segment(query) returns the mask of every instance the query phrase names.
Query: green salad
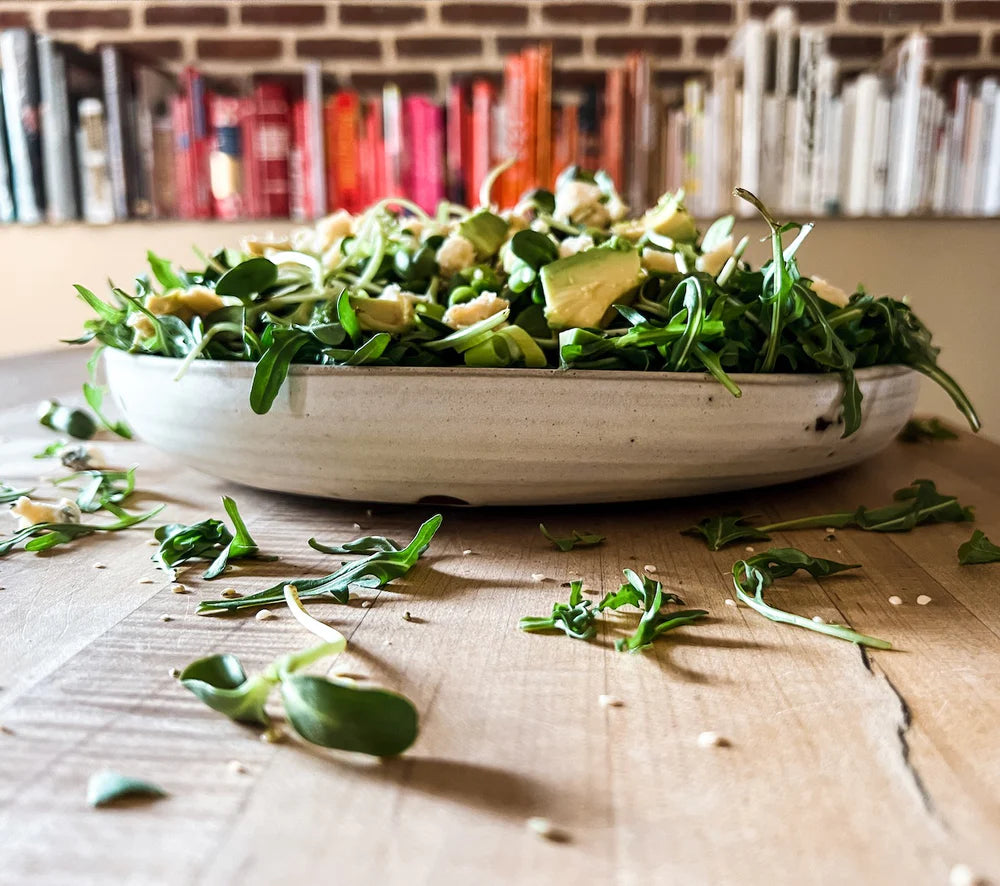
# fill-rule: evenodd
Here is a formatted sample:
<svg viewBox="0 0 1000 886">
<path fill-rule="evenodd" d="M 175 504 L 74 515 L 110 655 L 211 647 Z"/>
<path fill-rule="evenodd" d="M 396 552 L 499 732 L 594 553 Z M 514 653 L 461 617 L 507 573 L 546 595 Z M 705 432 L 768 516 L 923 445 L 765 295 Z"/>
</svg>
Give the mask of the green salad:
<svg viewBox="0 0 1000 886">
<path fill-rule="evenodd" d="M 81 285 L 76 290 L 95 312 L 76 344 L 93 340 L 121 350 L 181 359 L 180 376 L 195 359 L 254 361 L 256 365 L 250 398 L 255 413 L 267 413 L 292 364 L 583 369 L 709 373 L 737 398 L 741 393 L 732 373 L 837 373 L 843 381 L 844 436 L 861 425 L 861 393 L 853 373 L 859 368 L 887 364 L 904 364 L 930 377 L 947 391 L 974 430 L 980 422 L 964 391 L 939 367 L 929 331 L 904 302 L 858 290 L 850 296 L 818 278 L 801 275 L 795 255 L 813 225 L 779 224 L 755 196 L 739 188 L 735 193 L 755 206 L 769 226 L 773 257 L 758 270 L 742 260 L 748 239 L 733 240 L 734 217 L 720 218 L 700 233 L 683 203 L 683 192 L 667 194 L 639 217 L 630 217 L 609 176 L 572 167 L 561 173 L 554 190 L 528 191 L 512 210 L 498 211 L 490 200 L 491 187 L 502 166 L 485 181 L 477 209 L 442 202 L 433 216 L 401 197 L 383 200 L 356 216 L 340 211 L 284 238 L 245 239 L 239 247 L 199 255 L 199 268 L 186 271 L 149 252 L 149 272 L 137 277 L 133 295 L 112 285 L 110 304 Z"/>
</svg>

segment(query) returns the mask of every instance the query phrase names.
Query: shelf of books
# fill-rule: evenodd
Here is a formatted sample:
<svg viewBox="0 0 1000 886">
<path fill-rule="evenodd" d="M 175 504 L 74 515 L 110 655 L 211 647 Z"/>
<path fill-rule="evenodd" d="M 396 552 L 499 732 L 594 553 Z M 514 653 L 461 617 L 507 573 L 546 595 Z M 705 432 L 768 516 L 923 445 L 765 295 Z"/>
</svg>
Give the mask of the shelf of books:
<svg viewBox="0 0 1000 886">
<path fill-rule="evenodd" d="M 730 197 L 734 183 L 748 188 L 785 216 L 983 217 L 1000 215 L 1000 77 L 991 72 L 957 77 L 947 89 L 930 83 L 927 36 L 907 35 L 874 69 L 846 75 L 828 51 L 825 31 L 797 24 L 793 7 L 779 7 L 768 19 L 745 22 L 724 52 L 679 87 L 657 87 L 656 60 L 639 52 L 594 77 L 602 85 L 552 93 L 553 53 L 545 42 L 506 58 L 498 78 L 454 78 L 443 96 L 404 94 L 392 84 L 372 95 L 331 87 L 319 62 L 305 64 L 295 76 L 247 76 L 242 89 L 200 70 L 164 71 L 118 45 L 87 52 L 22 28 L 0 31 L 0 221 L 30 224 L 79 220 L 98 225 L 137 219 L 311 219 L 341 208 L 354 212 L 385 197 L 405 197 L 431 212 L 443 201 L 475 205 L 488 170 L 510 158 L 514 161 L 492 190 L 491 199 L 502 207 L 513 206 L 527 189 L 552 187 L 557 172 L 569 165 L 606 169 L 630 206 L 647 207 L 664 191 L 684 188 L 688 209 L 702 218 L 742 210 Z"/>
</svg>

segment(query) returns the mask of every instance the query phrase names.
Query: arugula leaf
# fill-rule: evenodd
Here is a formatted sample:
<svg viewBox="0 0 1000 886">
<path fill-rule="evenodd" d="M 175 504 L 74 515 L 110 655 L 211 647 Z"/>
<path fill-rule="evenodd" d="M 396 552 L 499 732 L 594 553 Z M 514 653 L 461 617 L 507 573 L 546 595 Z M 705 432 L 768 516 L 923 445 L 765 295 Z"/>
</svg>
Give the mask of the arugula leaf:
<svg viewBox="0 0 1000 886">
<path fill-rule="evenodd" d="M 93 774 L 88 781 L 86 800 L 89 806 L 100 807 L 112 804 L 121 799 L 141 797 L 154 800 L 168 796 L 166 791 L 156 784 L 109 770 L 105 770 Z"/>
<path fill-rule="evenodd" d="M 703 537 L 711 551 L 717 551 L 726 546 L 737 542 L 769 540 L 770 536 L 765 532 L 751 524 L 739 513 L 705 517 L 696 524 L 682 531 L 681 535 L 699 536 Z"/>
<path fill-rule="evenodd" d="M 958 435 L 946 425 L 937 417 L 915 418 L 908 421 L 897 437 L 902 441 L 909 443 L 915 443 L 936 440 L 953 440 L 958 439 Z"/>
<path fill-rule="evenodd" d="M 218 296 L 231 296 L 245 300 L 273 286 L 278 276 L 278 267 L 267 258 L 255 257 L 242 262 L 224 273 L 216 283 L 215 291 Z"/>
<path fill-rule="evenodd" d="M 31 457 L 38 460 L 57 457 L 59 456 L 63 448 L 67 446 L 67 441 L 64 439 L 60 439 L 49 444 L 40 451 Z"/>
<path fill-rule="evenodd" d="M 368 554 L 383 551 L 381 552 L 400 551 L 403 547 L 400 543 L 388 538 L 380 536 L 364 536 L 337 546 L 331 546 L 320 543 L 316 538 L 310 538 L 308 542 L 309 546 L 318 551 L 329 554 Z"/>
<path fill-rule="evenodd" d="M 277 604 L 284 600 L 284 586 L 294 585 L 302 599 L 328 598 L 340 603 L 346 603 L 350 596 L 350 587 L 356 585 L 368 588 L 380 588 L 390 581 L 407 573 L 427 548 L 442 522 L 442 515 L 435 515 L 422 524 L 411 542 L 403 549 L 396 551 L 375 551 L 365 558 L 346 564 L 330 575 L 311 579 L 285 579 L 259 593 L 232 600 L 226 599 L 202 601 L 196 610 L 200 614 L 224 613 Z"/>
<path fill-rule="evenodd" d="M 633 570 L 627 568 L 622 571 L 627 581 L 619 587 L 618 591 L 607 593 L 598 605 L 598 612 L 607 609 L 617 610 L 626 605 L 630 605 L 644 610 L 647 602 L 655 595 L 658 589 L 661 593 L 661 602 L 683 605 L 684 601 L 677 595 L 670 592 L 663 594 L 661 584 L 644 574 L 640 576 Z"/>
<path fill-rule="evenodd" d="M 597 611 L 592 609 L 592 600 L 582 598 L 583 581 L 574 579 L 571 583 L 571 591 L 568 603 L 557 602 L 553 604 L 552 613 L 547 617 L 522 617 L 519 622 L 519 629 L 528 632 L 536 632 L 552 630 L 560 630 L 573 639 L 590 640 L 596 635 L 595 622 Z"/>
<path fill-rule="evenodd" d="M 186 274 L 175 271 L 171 262 L 158 256 L 151 251 L 147 251 L 147 261 L 156 280 L 167 290 L 185 288 L 189 282 Z"/>
<path fill-rule="evenodd" d="M 0 482 L 0 504 L 4 504 L 13 502 L 23 496 L 31 495 L 35 488 L 21 489 L 15 489 L 11 486 L 4 483 Z"/>
<path fill-rule="evenodd" d="M 95 512 L 105 507 L 106 503 L 121 504 L 134 492 L 136 467 L 125 470 L 92 469 L 80 470 L 61 478 L 53 479 L 53 485 L 59 486 L 85 480 L 83 486 L 77 486 L 78 492 L 75 500 L 82 512 L 89 513 Z"/>
<path fill-rule="evenodd" d="M 270 409 L 287 376 L 291 362 L 299 351 L 313 339 L 309 333 L 300 330 L 268 327 L 272 333 L 271 342 L 257 362 L 251 386 L 250 403 L 252 410 L 258 414 L 266 414 Z"/>
<path fill-rule="evenodd" d="M 800 550 L 792 548 L 770 550 L 745 560 L 739 560 L 732 566 L 732 581 L 737 598 L 770 620 L 793 625 L 866 646 L 882 649 L 891 649 L 891 644 L 886 641 L 858 633 L 844 626 L 818 622 L 775 608 L 764 601 L 763 592 L 773 584 L 774 580 L 786 577 L 799 570 L 804 570 L 814 577 L 828 576 L 844 570 L 860 568 L 857 564 L 851 565 L 809 556 Z"/>
<path fill-rule="evenodd" d="M 539 528 L 543 536 L 555 544 L 558 549 L 566 553 L 576 547 L 589 547 L 598 545 L 605 540 L 604 536 L 599 535 L 585 531 L 571 530 L 571 535 L 567 537 L 554 537 L 541 522 Z"/>
<path fill-rule="evenodd" d="M 108 501 L 103 508 L 119 519 L 109 524 L 60 523 L 38 523 L 19 530 L 5 538 L 0 538 L 0 557 L 7 555 L 19 545 L 26 551 L 36 552 L 46 550 L 98 532 L 120 531 L 146 521 L 161 512 L 165 506 L 161 505 L 143 514 L 129 514 Z"/>
<path fill-rule="evenodd" d="M 267 726 L 272 722 L 265 709 L 267 699 L 277 680 L 263 675 L 248 678 L 240 660 L 233 654 L 219 654 L 200 659 L 188 664 L 179 676 L 180 683 L 211 708 L 237 721 Z"/>
<path fill-rule="evenodd" d="M 994 545 L 982 531 L 977 529 L 973 533 L 969 540 L 960 545 L 958 551 L 958 557 L 960 565 L 970 565 L 1000 562 L 1000 546 Z"/>
</svg>

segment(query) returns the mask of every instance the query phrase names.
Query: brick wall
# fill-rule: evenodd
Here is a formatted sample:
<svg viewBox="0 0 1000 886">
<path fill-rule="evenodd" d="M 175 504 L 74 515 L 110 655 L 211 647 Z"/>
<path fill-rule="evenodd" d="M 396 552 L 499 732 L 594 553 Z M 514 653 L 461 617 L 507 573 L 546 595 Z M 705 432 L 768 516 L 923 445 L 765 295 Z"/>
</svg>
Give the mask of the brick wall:
<svg viewBox="0 0 1000 886">
<path fill-rule="evenodd" d="M 503 54 L 545 38 L 553 43 L 556 56 L 555 87 L 571 87 L 600 80 L 604 68 L 635 48 L 649 51 L 660 83 L 678 82 L 690 73 L 704 70 L 711 56 L 723 50 L 730 35 L 747 18 L 764 16 L 778 4 L 769 0 L 617 0 L 578 3 L 567 0 L 405 0 L 310 2 L 138 0 L 0 0 L 0 27 L 27 25 L 88 47 L 101 42 L 131 43 L 173 68 L 192 62 L 213 73 L 229 75 L 294 71 L 302 59 L 319 58 L 339 84 L 370 90 L 391 79 L 407 89 L 441 90 L 453 71 L 499 78 Z M 847 71 L 859 70 L 879 58 L 885 48 L 915 26 L 931 34 L 935 73 L 939 76 L 1000 67 L 1000 0 L 909 0 L 903 3 L 866 0 L 797 0 L 800 21 L 829 29 L 832 50 Z"/>
</svg>

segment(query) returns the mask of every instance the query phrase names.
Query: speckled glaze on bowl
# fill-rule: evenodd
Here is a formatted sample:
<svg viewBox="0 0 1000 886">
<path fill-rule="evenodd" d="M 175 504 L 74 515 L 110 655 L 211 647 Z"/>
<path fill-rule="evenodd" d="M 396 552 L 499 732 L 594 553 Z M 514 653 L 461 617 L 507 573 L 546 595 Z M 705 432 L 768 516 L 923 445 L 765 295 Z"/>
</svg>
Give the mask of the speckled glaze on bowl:
<svg viewBox="0 0 1000 886">
<path fill-rule="evenodd" d="M 744 396 L 735 399 L 710 376 L 691 373 L 444 368 L 294 366 L 268 415 L 254 415 L 248 401 L 253 363 L 196 360 L 181 381 L 174 381 L 179 360 L 107 350 L 107 379 L 126 419 L 146 442 L 209 474 L 258 488 L 350 500 L 409 503 L 446 499 L 477 506 L 606 502 L 681 496 L 753 487 L 810 477 L 860 462 L 887 446 L 911 416 L 918 392 L 918 374 L 902 366 L 883 366 L 857 372 L 864 398 L 862 427 L 843 440 L 840 412 L 841 383 L 836 375 L 734 374 Z"/>
</svg>

